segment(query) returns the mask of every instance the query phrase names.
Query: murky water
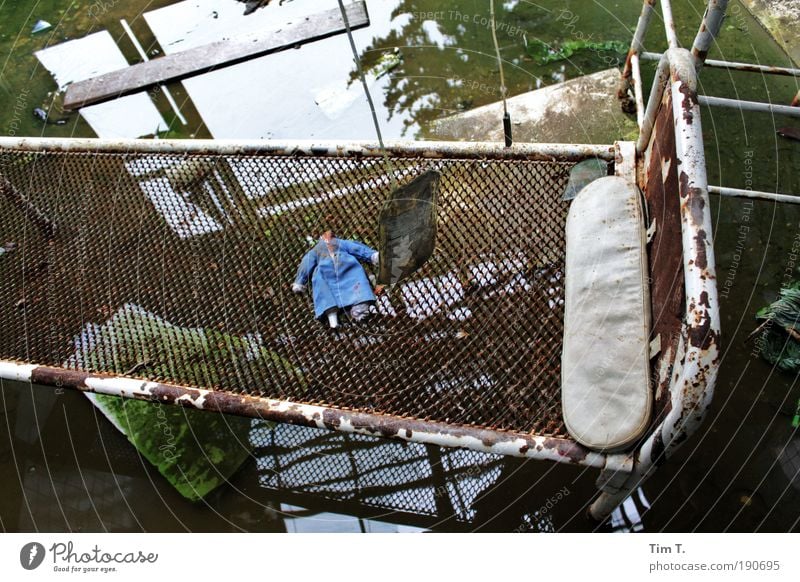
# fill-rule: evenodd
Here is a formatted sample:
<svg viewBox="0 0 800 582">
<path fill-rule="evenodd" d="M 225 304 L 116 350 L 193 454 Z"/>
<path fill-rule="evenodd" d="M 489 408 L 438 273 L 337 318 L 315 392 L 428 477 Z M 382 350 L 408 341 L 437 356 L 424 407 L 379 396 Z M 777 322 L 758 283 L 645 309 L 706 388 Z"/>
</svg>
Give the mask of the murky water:
<svg viewBox="0 0 800 582">
<path fill-rule="evenodd" d="M 253 456 L 229 482 L 195 505 L 178 495 L 81 394 L 3 382 L 0 464 L 4 494 L 0 499 L 0 525 L 4 530 L 77 531 L 394 531 L 398 530 L 583 531 L 594 528 L 583 516 L 593 495 L 596 471 L 546 463 L 526 462 L 287 427 L 253 444 Z M 800 231 L 800 210 L 786 205 L 712 198 L 725 351 L 712 410 L 703 428 L 617 514 L 608 528 L 654 531 L 796 531 L 800 517 L 800 436 L 791 424 L 800 393 L 793 376 L 769 367 L 746 342 L 756 310 L 775 298 L 786 277 L 797 276 L 793 247 Z M 172 104 L 164 91 L 153 92 L 147 112 L 157 123 L 130 130 L 173 137 L 373 138 L 374 128 L 352 68 L 346 37 L 339 36 L 168 86 Z M 68 2 L 0 3 L 0 134 L 86 136 L 115 131 L 101 112 L 91 121 L 62 111 L 53 76 L 33 53 L 69 40 L 106 30 L 125 60 L 136 63 L 139 55 L 120 21 L 124 18 L 149 56 L 173 52 L 212 41 L 243 9 L 232 0 L 210 2 Z M 354 33 L 375 99 L 384 137 L 426 137 L 431 120 L 498 100 L 499 84 L 485 1 L 368 1 L 372 26 Z M 538 65 L 526 55 L 526 45 L 537 39 L 550 43 L 585 38 L 628 41 L 641 6 L 640 0 L 578 2 L 543 0 L 535 3 L 511 0 L 498 4 L 498 21 L 508 25 L 498 34 L 510 95 L 609 67 L 613 53 L 583 50 L 567 61 Z M 775 129 L 791 120 L 725 110 L 705 110 L 703 119 L 710 183 L 800 194 L 800 144 L 776 137 Z M 734 1 L 713 57 L 790 66 L 787 57 Z M 706 69 L 702 78 L 703 93 L 788 103 L 798 89 L 795 80 Z M 689 43 L 702 13 L 703 1 L 673 1 L 682 41 Z M 303 0 L 261 9 L 247 25 L 258 26 L 302 12 Z M 375 67 L 398 47 L 401 61 L 382 76 Z M 648 50 L 663 50 L 662 32 L 654 25 L 647 43 Z M 31 114 L 39 106 L 64 125 L 45 124 Z M 76 72 L 58 59 L 46 61 L 63 76 Z M 29 32 L 39 18 L 54 26 L 35 35 Z M 652 77 L 652 66 L 645 67 L 646 84 Z"/>
</svg>

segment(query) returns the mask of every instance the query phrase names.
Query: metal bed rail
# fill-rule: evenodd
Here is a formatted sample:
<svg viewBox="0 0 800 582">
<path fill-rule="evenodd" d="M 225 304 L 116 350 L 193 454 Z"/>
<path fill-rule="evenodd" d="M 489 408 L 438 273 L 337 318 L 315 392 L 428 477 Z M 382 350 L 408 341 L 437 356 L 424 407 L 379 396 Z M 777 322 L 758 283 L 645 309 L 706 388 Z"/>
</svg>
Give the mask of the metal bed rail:
<svg viewBox="0 0 800 582">
<path fill-rule="evenodd" d="M 630 100 L 629 91 L 633 91 L 633 102 L 624 107 L 635 108 L 640 132 L 637 150 L 641 153 L 647 142 L 653 123 L 653 119 L 667 73 L 665 54 L 644 51 L 643 42 L 655 11 L 655 0 L 644 0 L 642 12 L 638 22 L 622 74 L 618 97 L 624 102 Z M 709 0 L 702 22 L 693 43 L 691 53 L 696 71 L 705 67 L 773 75 L 800 77 L 800 69 L 707 59 L 708 54 L 724 20 L 729 0 Z M 699 95 L 699 103 L 704 106 L 728 108 L 800 118 L 800 109 L 797 98 L 789 105 L 750 101 L 716 96 Z M 800 196 L 712 186 L 709 192 L 732 197 L 744 197 L 785 203 L 800 204 Z M 642 60 L 655 61 L 659 63 L 649 100 L 645 109 L 640 65 Z M 661 0 L 660 4 L 669 48 L 679 47 L 670 0 Z"/>
</svg>

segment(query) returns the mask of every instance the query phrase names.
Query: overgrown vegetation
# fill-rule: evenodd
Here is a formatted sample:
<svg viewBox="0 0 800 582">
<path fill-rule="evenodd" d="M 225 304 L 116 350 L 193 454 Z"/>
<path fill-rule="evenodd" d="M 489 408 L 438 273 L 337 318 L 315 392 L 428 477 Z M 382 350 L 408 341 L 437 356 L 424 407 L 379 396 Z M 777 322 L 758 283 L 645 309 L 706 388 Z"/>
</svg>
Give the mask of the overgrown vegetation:
<svg viewBox="0 0 800 582">
<path fill-rule="evenodd" d="M 771 364 L 783 370 L 790 371 L 800 371 L 800 304 L 800 281 L 795 281 L 780 291 L 780 297 L 774 302 L 758 311 L 756 318 L 763 323 L 759 326 L 760 334 L 759 344 L 761 356 Z"/>
</svg>

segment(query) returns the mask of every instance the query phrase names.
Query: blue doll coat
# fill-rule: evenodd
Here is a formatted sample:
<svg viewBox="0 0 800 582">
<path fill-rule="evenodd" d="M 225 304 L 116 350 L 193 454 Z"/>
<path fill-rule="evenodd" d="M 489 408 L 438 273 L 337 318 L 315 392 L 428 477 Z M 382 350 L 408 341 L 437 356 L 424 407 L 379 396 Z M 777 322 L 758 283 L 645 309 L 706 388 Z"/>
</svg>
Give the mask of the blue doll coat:
<svg viewBox="0 0 800 582">
<path fill-rule="evenodd" d="M 376 251 L 364 244 L 355 241 L 333 238 L 332 243 L 332 252 L 330 252 L 324 240 L 320 240 L 303 258 L 300 264 L 295 281 L 296 284 L 305 285 L 311 278 L 315 315 L 316 319 L 322 317 L 327 310 L 335 307 L 344 308 L 363 302 L 375 302 L 375 297 L 365 272 L 359 261 L 370 262 Z"/>
</svg>

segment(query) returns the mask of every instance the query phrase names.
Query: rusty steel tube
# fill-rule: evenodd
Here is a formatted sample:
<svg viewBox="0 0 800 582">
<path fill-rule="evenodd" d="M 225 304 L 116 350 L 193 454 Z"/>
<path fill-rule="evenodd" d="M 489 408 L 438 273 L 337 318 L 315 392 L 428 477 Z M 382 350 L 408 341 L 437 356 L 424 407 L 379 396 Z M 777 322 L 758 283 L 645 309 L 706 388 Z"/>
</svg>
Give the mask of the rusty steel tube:
<svg viewBox="0 0 800 582">
<path fill-rule="evenodd" d="M 775 202 L 796 204 L 800 204 L 800 196 L 740 189 L 716 186 L 708 186 L 709 194 L 714 194 L 727 197 L 736 197 L 741 198 L 756 199 Z"/>
<path fill-rule="evenodd" d="M 0 137 L 0 149 L 18 149 L 31 152 L 140 153 L 204 154 L 225 155 L 280 155 L 326 157 L 383 157 L 384 153 L 378 143 L 369 141 L 340 142 L 327 140 L 302 140 L 288 141 L 258 140 L 158 140 L 136 139 L 56 138 L 24 138 Z M 611 162 L 614 158 L 614 145 L 516 143 L 510 147 L 505 147 L 503 142 L 462 142 L 390 140 L 385 142 L 386 152 L 389 156 L 405 157 L 483 159 L 508 159 L 556 161 L 580 161 L 589 157 L 597 157 Z"/>
<path fill-rule="evenodd" d="M 646 111 L 644 115 L 639 137 L 636 146 L 637 155 L 643 153 L 647 146 L 650 140 L 654 126 L 656 117 L 670 73 L 668 56 L 664 55 L 660 61 L 657 70 L 649 97 Z"/>
<path fill-rule="evenodd" d="M 747 72 L 755 72 L 765 74 L 771 74 L 785 76 L 793 76 L 800 77 L 800 69 L 794 68 L 780 67 L 730 61 L 707 59 L 704 62 L 704 66 L 711 68 L 717 68 Z M 642 60 L 653 61 L 659 61 L 663 57 L 663 53 L 644 52 L 639 55 Z"/>
<path fill-rule="evenodd" d="M 692 54 L 697 68 L 701 68 L 705 61 L 711 46 L 719 32 L 727 10 L 728 0 L 709 0 L 704 16 L 697 34 L 693 43 Z"/>
<path fill-rule="evenodd" d="M 633 40 L 627 56 L 625 65 L 621 77 L 620 86 L 618 90 L 618 98 L 623 99 L 627 98 L 627 93 L 631 86 L 631 81 L 633 73 L 633 56 L 641 53 L 643 49 L 643 42 L 647 32 L 654 10 L 655 0 L 644 0 L 641 14 L 640 14 L 634 34 Z"/>
<path fill-rule="evenodd" d="M 643 98 L 643 91 L 639 57 L 638 53 L 631 56 L 633 82 L 636 107 L 637 124 L 640 130 L 642 129 L 644 122 L 645 110 Z"/>
<path fill-rule="evenodd" d="M 666 36 L 669 48 L 679 48 L 680 46 L 678 38 L 670 0 L 661 0 L 661 6 Z"/>
<path fill-rule="evenodd" d="M 742 111 L 747 111 L 774 114 L 800 118 L 800 108 L 796 107 L 770 103 L 756 102 L 710 96 L 702 95 L 699 98 L 699 104 L 707 106 L 720 107 L 738 109 Z"/>
<path fill-rule="evenodd" d="M 0 360 L 0 379 L 72 389 L 85 392 L 152 401 L 202 410 L 351 433 L 355 433 L 446 447 L 457 447 L 495 454 L 569 463 L 592 467 L 619 470 L 623 468 L 615 463 L 617 456 L 593 452 L 570 440 L 457 425 L 375 414 L 276 400 L 243 394 L 158 383 L 130 377 L 95 374 L 74 370 Z"/>
</svg>

